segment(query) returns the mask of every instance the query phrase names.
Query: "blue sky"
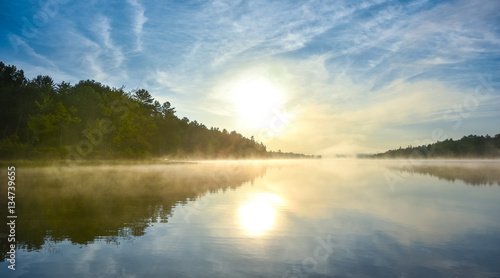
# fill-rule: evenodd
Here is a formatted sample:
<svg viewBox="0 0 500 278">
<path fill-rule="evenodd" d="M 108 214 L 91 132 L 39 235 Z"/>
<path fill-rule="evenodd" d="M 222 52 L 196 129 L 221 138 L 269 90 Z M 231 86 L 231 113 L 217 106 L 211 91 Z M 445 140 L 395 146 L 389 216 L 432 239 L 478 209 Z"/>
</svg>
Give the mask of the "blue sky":
<svg viewBox="0 0 500 278">
<path fill-rule="evenodd" d="M 114 87 L 125 86 L 126 90 L 145 88 L 158 100 L 171 102 L 177 109 L 178 115 L 213 126 L 238 131 L 247 136 L 253 135 L 272 149 L 323 154 L 373 152 L 402 146 L 433 142 L 444 137 L 458 138 L 468 134 L 500 134 L 500 0 L 458 1 L 238 1 L 147 1 L 141 0 L 103 1 L 49 0 L 45 1 L 1 1 L 0 6 L 0 60 L 23 69 L 29 79 L 39 74 L 50 75 L 56 82 L 92 79 Z"/>
</svg>

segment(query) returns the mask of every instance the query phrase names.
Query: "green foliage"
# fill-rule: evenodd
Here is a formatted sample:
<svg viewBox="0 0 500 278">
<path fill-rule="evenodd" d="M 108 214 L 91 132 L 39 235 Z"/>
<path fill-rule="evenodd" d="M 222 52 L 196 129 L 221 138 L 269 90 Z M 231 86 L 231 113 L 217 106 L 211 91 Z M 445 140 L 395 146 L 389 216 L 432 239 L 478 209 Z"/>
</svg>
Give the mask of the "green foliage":
<svg viewBox="0 0 500 278">
<path fill-rule="evenodd" d="M 410 146 L 406 148 L 401 148 L 373 155 L 374 158 L 496 158 L 500 157 L 500 133 L 491 138 L 489 135 L 483 136 L 473 135 L 465 136 L 458 140 L 448 139 L 431 144 L 414 147 Z"/>
<path fill-rule="evenodd" d="M 64 82 L 57 84 L 48 76 L 39 75 L 31 80 L 25 79 L 23 71 L 0 62 L 0 97 L 2 101 L 0 109 L 2 120 L 0 127 L 0 158 L 5 159 L 59 158 L 85 159 L 142 158 L 154 156 L 158 157 L 207 158 L 257 158 L 272 157 L 276 158 L 309 157 L 301 154 L 268 152 L 263 144 L 255 141 L 253 137 L 249 139 L 234 131 L 230 132 L 213 127 L 209 128 L 202 124 L 185 118 L 181 119 L 175 115 L 176 111 L 170 102 L 160 103 L 145 89 L 137 89 L 127 93 L 121 88 L 111 88 L 93 80 L 83 80 L 74 85 Z"/>
</svg>

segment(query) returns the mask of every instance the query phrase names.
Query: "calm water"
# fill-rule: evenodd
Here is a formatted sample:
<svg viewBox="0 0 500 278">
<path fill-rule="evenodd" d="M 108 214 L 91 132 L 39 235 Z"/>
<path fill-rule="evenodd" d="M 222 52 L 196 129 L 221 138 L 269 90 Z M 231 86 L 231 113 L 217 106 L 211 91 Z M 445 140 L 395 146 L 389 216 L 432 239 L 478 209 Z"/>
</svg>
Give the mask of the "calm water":
<svg viewBox="0 0 500 278">
<path fill-rule="evenodd" d="M 17 233 L 16 271 L 9 270 L 7 261 L 0 262 L 0 277 L 7 277 L 500 277 L 500 162 L 429 161 L 412 164 L 402 161 L 338 160 L 243 162 L 207 162 L 191 165 L 121 166 L 17 169 Z M 6 255 L 5 235 L 9 232 L 2 227 L 2 253 Z M 4 193 L 0 206 L 6 207 Z M 0 176 L 3 181 L 7 180 L 4 170 Z"/>
</svg>

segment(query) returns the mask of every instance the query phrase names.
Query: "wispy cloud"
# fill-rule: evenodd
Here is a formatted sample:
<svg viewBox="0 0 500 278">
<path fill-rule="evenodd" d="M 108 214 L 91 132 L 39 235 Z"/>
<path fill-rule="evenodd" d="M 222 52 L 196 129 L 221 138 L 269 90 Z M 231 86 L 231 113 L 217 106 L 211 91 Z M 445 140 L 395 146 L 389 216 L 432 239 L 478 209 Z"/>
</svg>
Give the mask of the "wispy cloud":
<svg viewBox="0 0 500 278">
<path fill-rule="evenodd" d="M 124 60 L 124 56 L 120 47 L 116 45 L 111 37 L 111 29 L 110 22 L 109 18 L 104 16 L 100 16 L 97 21 L 94 27 L 95 32 L 100 38 L 100 44 L 101 56 L 104 56 L 109 59 L 109 61 L 112 67 L 117 68 L 121 66 Z"/>
<path fill-rule="evenodd" d="M 55 63 L 45 56 L 38 53 L 27 43 L 21 38 L 19 37 L 14 38 L 16 39 L 17 46 L 21 46 L 26 53 L 30 56 L 34 58 L 46 66 L 49 66 L 50 68 L 57 69 L 57 67 Z"/>
<path fill-rule="evenodd" d="M 474 78 L 463 80 L 456 79 L 457 75 L 440 72 L 442 65 L 455 66 L 455 70 L 460 68 L 464 62 L 470 61 L 493 54 L 500 45 L 499 34 L 490 27 L 496 16 L 499 4 L 494 1 L 460 1 L 452 4 L 446 3 L 431 8 L 413 5 L 414 10 L 409 10 L 405 7 L 387 9 L 383 12 L 386 16 L 376 15 L 373 19 L 374 23 L 365 23 L 376 27 L 367 27 L 368 32 L 361 32 L 360 37 L 353 40 L 358 47 L 347 48 L 343 55 L 348 57 L 352 63 L 349 74 L 353 77 L 376 79 L 379 87 L 396 79 L 409 79 L 424 73 L 434 72 L 434 77 L 444 81 L 461 83 L 474 82 Z M 345 36 L 341 39 L 349 41 L 349 37 Z"/>
<path fill-rule="evenodd" d="M 143 27 L 145 23 L 146 23 L 148 19 L 144 16 L 145 10 L 144 6 L 140 4 L 138 0 L 127 0 L 127 3 L 132 6 L 131 7 L 133 10 L 133 30 L 136 37 L 136 44 L 135 51 L 139 51 L 139 52 L 143 50 L 143 43 L 142 39 Z"/>
<path fill-rule="evenodd" d="M 123 80 L 126 76 L 126 70 L 123 66 L 125 61 L 125 56 L 120 45 L 119 47 L 113 38 L 113 30 L 111 25 L 111 21 L 107 16 L 99 15 L 93 19 L 93 23 L 89 28 L 90 33 L 87 34 L 81 30 L 77 30 L 72 27 L 68 32 L 69 36 L 65 42 L 70 50 L 66 50 L 66 55 L 73 58 L 81 63 L 87 68 L 87 72 L 91 73 L 84 78 L 91 78 L 101 82 L 109 82 L 116 86 L 120 85 L 118 80 Z"/>
<path fill-rule="evenodd" d="M 174 58 L 176 63 L 172 65 L 171 61 L 165 61 L 160 67 L 162 72 L 172 76 L 184 75 L 186 78 L 176 78 L 174 82 L 182 82 L 175 85 L 170 81 L 169 88 L 182 88 L 196 80 L 200 88 L 191 88 L 190 93 L 198 98 L 205 98 L 206 88 L 214 84 L 214 79 L 219 79 L 220 75 L 228 71 L 236 71 L 243 67 L 255 67 L 255 61 L 263 62 L 275 60 L 275 56 L 284 55 L 305 48 L 313 40 L 320 35 L 336 26 L 346 24 L 356 11 L 367 9 L 383 1 L 369 1 L 354 5 L 340 5 L 332 6 L 327 3 L 311 2 L 270 2 L 266 1 L 240 2 L 214 1 L 191 11 L 185 11 L 181 8 L 174 14 L 165 11 L 166 21 L 153 23 L 160 25 L 170 37 L 169 44 L 156 46 L 158 52 L 170 51 L 177 46 L 177 40 L 184 38 L 184 51 L 179 52 L 180 56 Z M 203 102 L 193 100 L 193 106 L 203 109 Z M 177 24 L 179 20 L 186 20 L 185 25 Z M 184 15 L 182 19 L 176 19 L 180 15 Z"/>
</svg>

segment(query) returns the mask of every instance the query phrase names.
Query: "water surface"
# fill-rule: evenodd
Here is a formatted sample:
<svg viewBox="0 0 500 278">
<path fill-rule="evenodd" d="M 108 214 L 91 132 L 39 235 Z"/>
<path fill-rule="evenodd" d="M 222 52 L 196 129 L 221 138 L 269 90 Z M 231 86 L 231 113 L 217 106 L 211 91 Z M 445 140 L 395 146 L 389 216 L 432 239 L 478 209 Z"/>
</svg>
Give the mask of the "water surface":
<svg viewBox="0 0 500 278">
<path fill-rule="evenodd" d="M 500 237 L 500 163 L 496 161 L 426 161 L 422 162 L 355 160 L 298 160 L 294 161 L 234 162 L 206 162 L 190 165 L 115 166 L 52 168 L 21 168 L 17 170 L 18 186 L 16 199 L 18 210 L 16 271 L 9 270 L 7 261 L 0 263 L 0 276 L 5 277 L 58 277 L 62 275 L 76 277 L 395 277 L 500 277 Z M 2 251 L 5 255 L 7 250 L 2 236 Z"/>
</svg>

